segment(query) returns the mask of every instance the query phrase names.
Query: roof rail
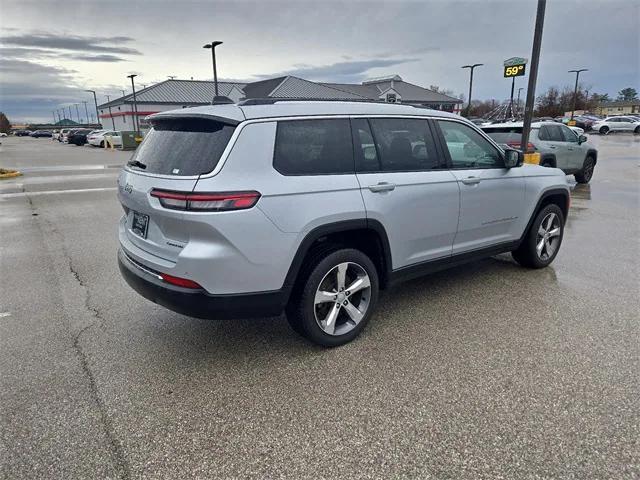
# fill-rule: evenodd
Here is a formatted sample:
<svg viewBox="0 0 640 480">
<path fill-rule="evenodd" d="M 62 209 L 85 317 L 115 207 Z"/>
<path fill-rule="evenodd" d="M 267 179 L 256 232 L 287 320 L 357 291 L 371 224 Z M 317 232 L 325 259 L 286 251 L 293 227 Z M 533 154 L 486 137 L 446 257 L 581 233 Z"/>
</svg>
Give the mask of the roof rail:
<svg viewBox="0 0 640 480">
<path fill-rule="evenodd" d="M 252 98 L 238 101 L 237 105 L 241 106 L 254 105 L 269 105 L 281 102 L 303 102 L 307 101 L 309 102 L 313 101 L 332 102 L 346 102 L 369 103 L 374 103 L 379 104 L 388 102 L 368 99 L 337 99 L 315 98 Z"/>
</svg>

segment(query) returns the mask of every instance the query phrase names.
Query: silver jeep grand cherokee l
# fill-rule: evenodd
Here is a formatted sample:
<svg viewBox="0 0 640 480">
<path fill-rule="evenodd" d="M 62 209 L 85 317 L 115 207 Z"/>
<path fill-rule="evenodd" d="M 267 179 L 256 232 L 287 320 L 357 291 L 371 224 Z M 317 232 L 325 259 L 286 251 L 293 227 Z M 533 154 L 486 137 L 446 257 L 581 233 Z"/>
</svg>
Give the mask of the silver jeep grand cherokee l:
<svg viewBox="0 0 640 480">
<path fill-rule="evenodd" d="M 217 105 L 164 112 L 151 117 L 152 128 L 118 178 L 118 195 L 125 212 L 119 224 L 119 267 L 126 281 L 145 298 L 178 312 L 201 318 L 229 318 L 278 315 L 286 310 L 288 320 L 296 331 L 317 344 L 336 347 L 357 337 L 374 312 L 380 290 L 400 281 L 457 264 L 509 251 L 520 264 L 537 269 L 549 265 L 559 251 L 570 200 L 566 177 L 561 170 L 522 164 L 521 152 L 501 148 L 473 124 L 456 115 L 410 106 L 375 103 L 290 101 L 249 101 L 235 105 Z"/>
</svg>

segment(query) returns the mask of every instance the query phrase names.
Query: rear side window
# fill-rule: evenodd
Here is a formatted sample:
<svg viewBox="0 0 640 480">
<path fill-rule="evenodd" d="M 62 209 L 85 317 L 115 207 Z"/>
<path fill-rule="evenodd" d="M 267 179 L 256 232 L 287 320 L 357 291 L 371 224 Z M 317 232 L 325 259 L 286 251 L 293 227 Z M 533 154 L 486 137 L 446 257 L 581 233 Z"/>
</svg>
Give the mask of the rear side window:
<svg viewBox="0 0 640 480">
<path fill-rule="evenodd" d="M 488 136 L 494 140 L 498 144 L 520 143 L 522 136 L 522 128 L 515 128 L 506 127 L 502 128 L 488 129 L 483 129 Z"/>
<path fill-rule="evenodd" d="M 354 165 L 350 127 L 348 119 L 320 119 L 310 120 L 278 121 L 273 164 L 275 169 L 283 175 L 312 175 L 354 173 Z"/>
<path fill-rule="evenodd" d="M 373 118 L 368 121 L 361 119 L 354 119 L 353 124 L 357 166 L 357 172 L 408 171 L 426 171 L 439 168 L 443 166 L 439 160 L 431 132 L 427 120 L 421 119 L 389 118 Z M 370 131 L 368 124 L 372 127 Z"/>
<path fill-rule="evenodd" d="M 218 121 L 198 118 L 183 118 L 181 119 L 157 119 L 153 121 L 153 127 L 147 134 L 131 160 L 141 162 L 147 168 L 129 167 L 149 173 L 166 175 L 187 176 L 194 176 L 211 172 L 216 166 L 236 127 Z"/>
<path fill-rule="evenodd" d="M 541 128 L 542 136 L 540 136 L 540 139 L 548 141 L 556 141 L 561 142 L 565 141 L 560 126 L 552 125 L 546 125 Z"/>
</svg>

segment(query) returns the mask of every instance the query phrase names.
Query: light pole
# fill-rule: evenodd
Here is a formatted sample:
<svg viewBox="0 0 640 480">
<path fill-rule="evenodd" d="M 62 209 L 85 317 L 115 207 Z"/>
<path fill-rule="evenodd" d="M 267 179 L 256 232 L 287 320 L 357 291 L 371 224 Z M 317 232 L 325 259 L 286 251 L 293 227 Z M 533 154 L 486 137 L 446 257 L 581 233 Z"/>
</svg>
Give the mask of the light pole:
<svg viewBox="0 0 640 480">
<path fill-rule="evenodd" d="M 204 45 L 203 48 L 207 49 L 211 49 L 212 55 L 214 82 L 215 95 L 212 104 L 214 103 L 219 94 L 218 89 L 217 73 L 216 62 L 215 51 L 215 47 L 224 43 L 220 41 L 214 41 L 209 44 Z"/>
<path fill-rule="evenodd" d="M 518 113 L 520 108 L 520 97 L 521 91 L 525 88 L 523 87 L 519 87 L 518 90 L 516 106 L 516 113 Z"/>
<path fill-rule="evenodd" d="M 87 121 L 88 124 L 89 122 L 89 116 L 87 106 L 87 101 L 82 101 L 82 102 L 84 105 L 85 109 L 85 113 Z"/>
<path fill-rule="evenodd" d="M 575 85 L 574 90 L 573 104 L 571 116 L 571 120 L 573 120 L 576 106 L 577 95 L 578 81 L 580 72 L 587 71 L 589 70 L 587 69 L 582 68 L 584 69 L 573 70 L 569 70 L 568 73 L 576 73 Z"/>
<path fill-rule="evenodd" d="M 98 118 L 99 120 L 99 116 L 97 102 L 96 92 L 92 90 L 85 90 L 85 92 L 89 92 L 93 94 L 94 100 L 94 104 L 96 111 L 96 120 L 99 124 Z M 85 108 L 86 106 L 86 101 L 85 103 Z"/>
<path fill-rule="evenodd" d="M 467 114 L 467 118 L 469 117 L 471 106 L 472 93 L 473 73 L 475 68 L 479 66 L 482 66 L 484 64 L 478 63 L 477 64 L 469 65 L 462 66 L 461 68 L 469 68 L 470 70 L 469 94 L 468 101 Z"/>
<path fill-rule="evenodd" d="M 108 105 L 109 114 L 112 122 L 112 126 L 114 131 L 116 130 L 114 118 L 112 114 L 111 105 Z M 110 100 L 110 96 L 108 95 L 106 95 L 107 101 L 109 104 Z"/>
<path fill-rule="evenodd" d="M 138 74 L 131 74 L 126 77 L 131 79 L 132 88 L 133 96 L 134 118 L 134 119 L 136 130 L 137 137 L 139 137 L 140 136 L 138 119 L 137 110 L 136 94 L 135 90 L 134 79 L 137 75 Z"/>
<path fill-rule="evenodd" d="M 546 0 L 538 0 L 536 17 L 534 31 L 534 35 L 531 59 L 531 68 L 529 74 L 523 127 L 523 131 L 521 143 L 521 147 L 524 153 L 527 153 L 528 143 L 533 113 L 535 97 L 535 93 L 541 47 L 546 6 Z"/>
</svg>

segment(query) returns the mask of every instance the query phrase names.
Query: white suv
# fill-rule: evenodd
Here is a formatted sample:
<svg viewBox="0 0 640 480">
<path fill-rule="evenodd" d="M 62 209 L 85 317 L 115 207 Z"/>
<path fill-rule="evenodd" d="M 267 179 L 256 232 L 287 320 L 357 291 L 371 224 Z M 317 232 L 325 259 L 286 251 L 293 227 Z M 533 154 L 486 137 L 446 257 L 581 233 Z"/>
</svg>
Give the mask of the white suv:
<svg viewBox="0 0 640 480">
<path fill-rule="evenodd" d="M 610 132 L 623 131 L 633 132 L 639 135 L 640 131 L 640 120 L 634 117 L 620 116 L 612 116 L 614 117 L 609 117 L 603 120 L 598 121 L 591 126 L 593 130 L 605 135 L 609 134 Z"/>
<path fill-rule="evenodd" d="M 149 118 L 153 127 L 118 178 L 118 195 L 125 213 L 119 224 L 119 266 L 126 281 L 144 297 L 170 309 L 197 317 L 212 318 L 277 315 L 285 311 L 293 329 L 312 341 L 325 346 L 341 345 L 355 338 L 373 315 L 380 290 L 399 281 L 509 250 L 520 264 L 538 269 L 551 263 L 559 251 L 569 204 L 569 188 L 562 170 L 522 164 L 520 151 L 501 148 L 474 125 L 457 115 L 411 106 L 376 103 L 289 101 L 249 101 L 235 105 L 218 105 L 163 112 Z"/>
</svg>

